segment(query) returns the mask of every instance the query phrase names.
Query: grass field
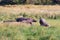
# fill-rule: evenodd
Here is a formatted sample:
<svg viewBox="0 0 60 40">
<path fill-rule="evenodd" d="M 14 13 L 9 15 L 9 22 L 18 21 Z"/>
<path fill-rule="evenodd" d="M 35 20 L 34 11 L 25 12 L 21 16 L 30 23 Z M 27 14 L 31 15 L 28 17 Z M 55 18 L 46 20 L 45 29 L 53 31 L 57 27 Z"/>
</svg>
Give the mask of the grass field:
<svg viewBox="0 0 60 40">
<path fill-rule="evenodd" d="M 14 6 L 8 5 L 10 6 L 0 6 L 0 40 L 60 40 L 60 15 L 58 14 L 60 14 L 59 10 L 60 12 L 60 6 L 56 5 L 53 6 L 49 5 L 50 6 L 44 5 L 46 6 L 40 5 L 35 5 L 37 6 L 33 5 L 32 6 L 30 5 L 20 5 L 16 6 L 18 5 L 12 5 Z M 30 17 L 36 19 L 37 21 L 35 24 L 34 22 L 32 26 L 29 24 L 25 23 L 11 22 L 13 23 L 6 22 L 8 23 L 4 23 L 1 21 L 8 20 L 16 20 L 14 19 L 21 16 L 26 17 Z M 40 26 L 39 22 L 39 18 L 41 17 L 45 18 L 47 22 L 52 26 L 50 27 L 48 27 Z M 56 19 L 53 18 L 56 17 Z M 55 8 L 56 8 L 56 9 L 55 10 Z"/>
</svg>

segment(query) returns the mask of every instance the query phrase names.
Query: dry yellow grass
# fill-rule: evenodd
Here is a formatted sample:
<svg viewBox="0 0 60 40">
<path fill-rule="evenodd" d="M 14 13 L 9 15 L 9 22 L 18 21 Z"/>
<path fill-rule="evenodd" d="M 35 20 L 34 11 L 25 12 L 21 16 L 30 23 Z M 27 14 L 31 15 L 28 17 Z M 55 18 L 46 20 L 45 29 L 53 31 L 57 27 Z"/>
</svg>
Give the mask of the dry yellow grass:
<svg viewBox="0 0 60 40">
<path fill-rule="evenodd" d="M 6 5 L 6 6 L 0 6 L 0 40 L 40 40 L 41 39 L 41 40 L 52 40 L 53 39 L 54 40 L 60 39 L 60 19 L 57 19 L 55 20 L 55 19 L 47 19 L 47 21 L 52 26 L 48 28 L 48 27 L 46 28 L 46 27 L 42 27 L 42 26 L 40 26 L 40 24 L 39 24 L 39 20 L 37 19 L 38 22 L 35 23 L 33 23 L 33 25 L 27 24 L 27 23 L 21 23 L 21 22 L 5 22 L 5 23 L 3 23 L 4 20 L 8 20 L 11 19 L 11 20 L 15 20 L 13 18 L 16 18 L 18 16 L 18 17 L 21 17 L 23 15 L 19 16 L 20 13 L 27 13 L 29 15 L 29 14 L 34 14 L 32 15 L 33 17 L 36 17 L 34 15 L 39 16 L 40 15 L 40 13 L 43 13 L 44 15 L 41 16 L 44 16 L 46 12 L 47 13 L 46 15 L 50 16 L 50 15 L 54 15 L 55 13 L 59 15 L 60 13 L 59 11 L 60 11 L 60 6 L 58 5 L 51 6 L 51 5 L 45 5 L 43 6 L 43 5 Z M 13 15 L 13 14 L 16 14 L 16 16 Z M 38 14 L 38 15 L 35 15 Z M 6 14 L 6 15 L 5 15 Z M 18 14 L 18 15 L 17 15 Z M 23 14 L 24 15 L 24 14 Z M 31 16 L 30 16 L 31 17 Z M 38 17 L 37 17 L 38 18 Z"/>
<path fill-rule="evenodd" d="M 60 14 L 60 6 L 58 5 L 52 5 L 54 6 L 50 5 L 8 5 L 4 6 L 0 6 L 0 13 L 11 13 L 15 14 L 24 13 L 35 13 L 33 14 L 40 13 L 48 13 L 52 14 L 53 13 Z"/>
<path fill-rule="evenodd" d="M 7 5 L 5 6 L 0 6 L 0 13 L 6 13 L 9 17 L 9 14 L 18 14 L 22 13 L 33 14 L 38 14 L 43 13 L 43 14 L 47 13 L 48 16 L 56 14 L 60 15 L 60 6 L 58 5 L 52 5 L 54 6 L 50 5 Z M 6 24 L 2 23 L 4 24 L 0 23 L 1 24 L 0 27 L 2 24 L 2 26 L 7 24 L 8 26 L 8 24 L 11 25 L 17 25 L 15 26 L 20 25 L 24 24 L 25 23 L 20 24 L 22 23 L 13 22 L 11 23 L 4 23 Z M 25 25 L 27 25 L 26 23 Z M 37 23 L 36 24 L 37 26 Z M 55 24 L 55 23 L 54 22 L 54 24 Z M 29 24 L 28 23 L 28 25 L 29 25 Z M 34 23 L 34 25 L 35 25 L 35 24 Z M 39 24 L 38 23 L 38 25 L 39 25 Z"/>
</svg>

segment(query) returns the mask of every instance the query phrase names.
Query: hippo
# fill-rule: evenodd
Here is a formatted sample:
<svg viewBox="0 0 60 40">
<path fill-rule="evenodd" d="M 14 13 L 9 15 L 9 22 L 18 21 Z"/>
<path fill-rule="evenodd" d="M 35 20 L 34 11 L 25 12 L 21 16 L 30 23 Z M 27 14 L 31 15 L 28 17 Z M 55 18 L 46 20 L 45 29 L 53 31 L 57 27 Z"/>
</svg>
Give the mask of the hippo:
<svg viewBox="0 0 60 40">
<path fill-rule="evenodd" d="M 16 18 L 17 23 L 18 22 L 22 22 L 23 20 L 27 20 L 27 18 L 22 17 L 20 18 Z"/>
<path fill-rule="evenodd" d="M 23 22 L 24 20 L 27 24 L 28 23 L 32 24 L 32 22 L 36 22 L 36 20 L 31 18 L 26 18 L 22 17 L 20 18 L 16 18 L 17 23 L 18 22 Z"/>
<path fill-rule="evenodd" d="M 39 22 L 41 26 L 45 26 L 48 27 L 49 25 L 44 18 L 40 18 Z"/>
<path fill-rule="evenodd" d="M 31 18 L 27 18 L 26 22 L 27 21 L 28 24 L 29 22 L 32 26 L 32 22 L 38 22 L 36 20 Z"/>
</svg>

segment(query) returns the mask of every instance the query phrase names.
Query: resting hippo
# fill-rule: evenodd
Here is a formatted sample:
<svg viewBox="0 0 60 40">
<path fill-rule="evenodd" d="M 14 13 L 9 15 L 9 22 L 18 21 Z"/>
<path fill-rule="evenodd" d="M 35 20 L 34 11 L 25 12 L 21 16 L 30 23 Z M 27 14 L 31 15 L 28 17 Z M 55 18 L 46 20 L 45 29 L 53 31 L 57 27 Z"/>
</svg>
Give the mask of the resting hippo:
<svg viewBox="0 0 60 40">
<path fill-rule="evenodd" d="M 19 22 L 23 22 L 24 21 L 28 23 L 32 24 L 32 22 L 36 22 L 36 20 L 31 18 L 26 18 L 22 17 L 20 18 L 16 18 L 16 21 Z"/>
<path fill-rule="evenodd" d="M 27 18 L 22 17 L 20 18 L 16 18 L 17 23 L 18 22 L 22 22 L 23 20 L 27 20 Z"/>
</svg>

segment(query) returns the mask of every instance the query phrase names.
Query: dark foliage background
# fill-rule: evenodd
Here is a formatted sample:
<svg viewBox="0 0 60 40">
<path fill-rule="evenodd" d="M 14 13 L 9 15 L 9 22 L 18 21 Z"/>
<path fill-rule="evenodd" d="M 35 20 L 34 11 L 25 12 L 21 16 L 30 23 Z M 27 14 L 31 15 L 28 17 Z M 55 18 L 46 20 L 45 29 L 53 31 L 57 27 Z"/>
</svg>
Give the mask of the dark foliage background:
<svg viewBox="0 0 60 40">
<path fill-rule="evenodd" d="M 0 4 L 3 4 L 1 5 L 6 4 L 30 4 L 41 5 L 47 5 L 52 4 L 50 5 L 56 4 L 60 4 L 60 0 L 0 0 Z"/>
</svg>

